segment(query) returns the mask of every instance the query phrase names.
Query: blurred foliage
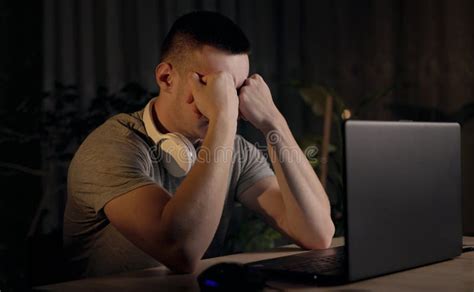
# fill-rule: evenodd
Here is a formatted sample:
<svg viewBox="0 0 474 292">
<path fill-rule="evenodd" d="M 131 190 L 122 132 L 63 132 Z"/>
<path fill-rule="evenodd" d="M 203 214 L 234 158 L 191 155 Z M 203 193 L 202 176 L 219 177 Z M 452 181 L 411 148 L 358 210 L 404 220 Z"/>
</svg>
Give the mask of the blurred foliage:
<svg viewBox="0 0 474 292">
<path fill-rule="evenodd" d="M 303 84 L 299 82 L 291 82 L 297 88 L 303 101 L 311 110 L 313 116 L 317 118 L 324 119 L 327 97 L 331 95 L 333 99 L 332 118 L 332 130 L 329 148 L 328 167 L 327 184 L 326 188 L 331 204 L 331 216 L 336 228 L 335 236 L 344 236 L 344 208 L 343 155 L 343 138 L 342 129 L 344 120 L 351 118 L 357 118 L 365 109 L 374 104 L 393 91 L 394 86 L 390 86 L 361 99 L 357 105 L 351 108 L 348 107 L 341 96 L 333 89 L 324 85 L 314 84 Z M 306 133 L 299 141 L 300 146 L 303 150 L 315 144 L 320 150 L 322 147 L 322 134 L 323 128 L 320 133 Z M 310 160 L 317 174 L 321 174 L 321 166 L 318 154 L 317 159 Z"/>
<path fill-rule="evenodd" d="M 224 253 L 227 254 L 241 252 L 247 252 L 267 250 L 280 245 L 289 243 L 289 239 L 286 238 L 267 224 L 261 217 L 242 206 L 241 204 L 237 203 L 234 209 L 232 219 L 227 236 L 224 248 Z"/>
<path fill-rule="evenodd" d="M 106 88 L 100 87 L 98 88 L 96 97 L 89 99 L 79 96 L 76 86 L 64 86 L 58 83 L 53 93 L 45 98 L 43 106 L 43 115 L 41 120 L 42 128 L 42 135 L 47 139 L 45 140 L 46 146 L 49 150 L 45 159 L 57 159 L 61 161 L 69 161 L 80 144 L 90 132 L 104 122 L 108 118 L 116 114 L 123 112 L 132 112 L 141 109 L 151 96 L 139 85 L 135 83 L 131 83 L 124 86 L 117 94 L 109 94 Z M 81 100 L 90 100 L 89 106 L 83 108 L 81 105 Z"/>
<path fill-rule="evenodd" d="M 326 189 L 331 205 L 331 216 L 336 228 L 335 236 L 342 236 L 344 231 L 343 212 L 343 185 L 342 144 L 342 129 L 341 129 L 343 118 L 341 116 L 346 108 L 344 101 L 334 90 L 320 85 L 306 85 L 298 84 L 299 93 L 306 105 L 310 108 L 313 115 L 317 118 L 324 119 L 327 97 L 332 95 L 333 99 L 331 137 L 328 152 L 328 167 Z M 321 150 L 323 138 L 322 133 L 322 126 L 320 133 L 313 133 L 309 132 L 299 139 L 299 144 L 302 149 L 315 145 Z M 321 172 L 320 156 L 323 152 L 319 151 L 316 160 L 311 164 L 319 176 Z"/>
<path fill-rule="evenodd" d="M 99 88 L 96 97 L 92 98 L 89 106 L 85 109 L 81 109 L 78 91 L 75 86 L 65 86 L 58 84 L 53 92 L 40 98 L 36 96 L 25 98 L 14 111 L 0 111 L 0 145 L 9 144 L 19 145 L 41 141 L 46 146 L 47 152 L 46 160 L 55 159 L 59 161 L 69 161 L 77 148 L 85 137 L 95 128 L 102 123 L 109 117 L 117 113 L 134 111 L 141 108 L 150 97 L 138 84 L 132 83 L 122 88 L 117 94 L 108 94 L 106 88 Z M 13 160 L 8 163 L 0 165 L 2 174 L 15 175 L 15 171 L 26 171 L 32 167 L 22 165 Z M 36 170 L 29 173 L 35 175 L 44 175 L 46 170 Z"/>
</svg>

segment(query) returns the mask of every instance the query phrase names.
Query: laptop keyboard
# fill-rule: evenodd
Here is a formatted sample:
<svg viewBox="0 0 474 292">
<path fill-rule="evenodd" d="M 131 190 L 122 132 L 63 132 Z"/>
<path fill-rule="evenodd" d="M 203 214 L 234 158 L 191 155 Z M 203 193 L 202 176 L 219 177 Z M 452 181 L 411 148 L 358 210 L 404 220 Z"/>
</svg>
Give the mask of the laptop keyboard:
<svg viewBox="0 0 474 292">
<path fill-rule="evenodd" d="M 249 263 L 248 262 L 247 266 L 255 269 L 275 271 L 282 271 L 299 272 L 315 274 L 331 274 L 339 272 L 344 268 L 344 247 L 338 247 L 325 250 L 316 250 L 283 257 Z"/>
</svg>

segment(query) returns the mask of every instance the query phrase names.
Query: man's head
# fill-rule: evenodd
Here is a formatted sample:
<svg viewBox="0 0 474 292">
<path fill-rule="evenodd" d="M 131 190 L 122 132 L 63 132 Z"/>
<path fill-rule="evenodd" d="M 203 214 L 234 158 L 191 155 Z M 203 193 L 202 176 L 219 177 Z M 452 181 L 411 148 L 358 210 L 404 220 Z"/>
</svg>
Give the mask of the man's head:
<svg viewBox="0 0 474 292">
<path fill-rule="evenodd" d="M 163 42 L 161 49 L 161 62 L 165 61 L 178 64 L 188 62 L 190 52 L 203 46 L 207 45 L 231 54 L 248 54 L 250 50 L 250 44 L 247 38 L 240 28 L 228 18 L 216 12 L 202 11 L 196 11 L 182 16 L 175 21 Z"/>
<path fill-rule="evenodd" d="M 249 67 L 248 58 L 250 47 L 248 39 L 239 27 L 225 16 L 214 12 L 199 11 L 187 14 L 177 19 L 171 28 L 163 43 L 161 62 L 155 70 L 156 81 L 160 88 L 160 96 L 156 109 L 158 113 L 159 120 L 164 128 L 169 131 L 178 132 L 190 138 L 203 138 L 206 132 L 206 119 L 202 116 L 193 102 L 193 97 L 187 79 L 189 72 L 195 72 L 202 76 L 223 71 L 230 73 L 233 77 L 236 89 L 240 87 L 248 76 Z"/>
</svg>

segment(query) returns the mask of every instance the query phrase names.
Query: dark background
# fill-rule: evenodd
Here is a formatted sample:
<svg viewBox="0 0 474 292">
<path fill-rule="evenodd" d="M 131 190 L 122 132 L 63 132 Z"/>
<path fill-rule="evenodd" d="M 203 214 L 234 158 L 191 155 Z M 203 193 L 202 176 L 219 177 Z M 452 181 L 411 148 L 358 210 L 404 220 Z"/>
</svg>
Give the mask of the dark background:
<svg viewBox="0 0 474 292">
<path fill-rule="evenodd" d="M 311 140 L 317 145 L 322 132 L 321 104 L 305 102 L 302 97 L 306 91 L 317 100 L 317 92 L 328 91 L 336 98 L 335 117 L 331 140 L 332 147 L 328 191 L 333 207 L 333 216 L 341 211 L 340 160 L 338 127 L 340 108 L 349 108 L 354 118 L 381 120 L 457 121 L 462 125 L 463 211 L 464 234 L 474 234 L 474 2 L 469 0 L 441 1 L 353 1 L 273 0 L 255 1 L 193 0 L 141 1 L 45 0 L 41 1 L 0 1 L 0 175 L 2 190 L 0 205 L 0 289 L 10 289 L 59 280 L 54 270 L 62 264 L 54 250 L 58 250 L 68 162 L 86 134 L 114 113 L 139 109 L 158 91 L 153 80 L 153 70 L 159 59 L 159 45 L 176 16 L 195 9 L 215 10 L 227 15 L 242 27 L 252 42 L 251 71 L 260 73 L 270 86 L 275 100 L 301 145 Z M 265 248 L 285 242 L 237 206 L 234 230 L 225 253 Z M 263 143 L 263 138 L 250 125 L 242 123 L 238 131 L 251 141 Z M 344 234 L 341 227 L 337 235 Z"/>
</svg>

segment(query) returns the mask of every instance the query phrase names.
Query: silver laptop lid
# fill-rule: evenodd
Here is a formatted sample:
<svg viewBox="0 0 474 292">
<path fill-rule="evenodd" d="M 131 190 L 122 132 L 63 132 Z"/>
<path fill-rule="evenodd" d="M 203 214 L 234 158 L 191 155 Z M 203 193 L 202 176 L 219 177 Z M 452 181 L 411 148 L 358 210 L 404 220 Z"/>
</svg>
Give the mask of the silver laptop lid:
<svg viewBox="0 0 474 292">
<path fill-rule="evenodd" d="M 346 201 L 347 220 L 346 239 L 348 258 L 348 276 L 351 281 L 406 269 L 451 258 L 460 254 L 462 246 L 460 136 L 460 128 L 458 123 L 395 122 L 359 121 L 347 121 L 345 125 Z"/>
</svg>

